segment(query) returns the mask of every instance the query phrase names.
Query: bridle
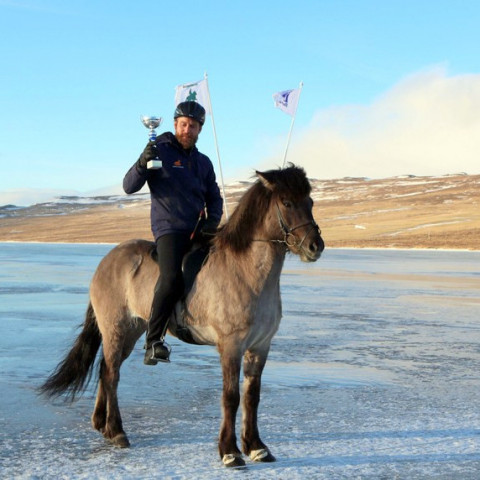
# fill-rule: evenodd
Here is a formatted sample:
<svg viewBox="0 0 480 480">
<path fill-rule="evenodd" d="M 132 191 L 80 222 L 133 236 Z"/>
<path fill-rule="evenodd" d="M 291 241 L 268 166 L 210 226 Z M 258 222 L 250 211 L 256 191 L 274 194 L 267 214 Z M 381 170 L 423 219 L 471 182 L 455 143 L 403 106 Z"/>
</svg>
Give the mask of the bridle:
<svg viewBox="0 0 480 480">
<path fill-rule="evenodd" d="M 313 219 L 309 222 L 291 228 L 288 226 L 281 213 L 278 203 L 276 203 L 277 215 L 280 227 L 282 231 L 284 236 L 284 240 L 271 240 L 271 242 L 280 243 L 285 244 L 287 248 L 295 247 L 300 249 L 312 230 L 317 230 L 320 234 L 320 229 L 316 222 Z M 297 241 L 293 233 L 297 229 L 308 226 L 309 224 L 311 227 L 304 236 L 299 243 Z"/>
</svg>

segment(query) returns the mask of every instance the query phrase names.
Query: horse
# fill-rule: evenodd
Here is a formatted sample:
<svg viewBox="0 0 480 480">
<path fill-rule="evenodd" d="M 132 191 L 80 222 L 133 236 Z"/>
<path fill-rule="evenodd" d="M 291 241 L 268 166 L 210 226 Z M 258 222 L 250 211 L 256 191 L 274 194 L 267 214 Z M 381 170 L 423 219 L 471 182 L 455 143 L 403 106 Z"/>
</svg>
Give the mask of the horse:
<svg viewBox="0 0 480 480">
<path fill-rule="evenodd" d="M 243 453 L 255 462 L 272 462 L 277 460 L 260 438 L 257 422 L 257 415 L 260 399 L 261 377 L 273 338 L 279 327 L 282 314 L 280 291 L 280 276 L 287 251 L 298 256 L 305 262 L 315 262 L 320 258 L 324 245 L 320 230 L 313 217 L 310 183 L 303 168 L 290 164 L 285 168 L 256 173 L 257 179 L 243 195 L 231 217 L 217 232 L 211 243 L 211 249 L 189 292 L 177 304 L 169 322 L 169 334 L 191 343 L 216 346 L 219 353 L 223 378 L 222 417 L 217 448 L 224 466 L 241 467 L 246 465 L 237 443 L 235 421 L 241 398 L 243 410 L 241 443 Z M 82 330 L 68 353 L 39 389 L 49 397 L 64 395 L 65 399 L 73 401 L 88 386 L 100 344 L 103 351 L 99 361 L 96 402 L 91 419 L 93 427 L 116 447 L 129 447 L 130 443 L 123 428 L 117 397 L 120 367 L 146 329 L 153 297 L 153 288 L 149 289 L 145 285 L 155 285 L 159 272 L 158 265 L 152 257 L 155 243 L 137 238 L 121 243 L 112 249 L 100 262 L 91 281 L 88 306 Z M 243 398 L 239 386 L 243 359 Z"/>
</svg>

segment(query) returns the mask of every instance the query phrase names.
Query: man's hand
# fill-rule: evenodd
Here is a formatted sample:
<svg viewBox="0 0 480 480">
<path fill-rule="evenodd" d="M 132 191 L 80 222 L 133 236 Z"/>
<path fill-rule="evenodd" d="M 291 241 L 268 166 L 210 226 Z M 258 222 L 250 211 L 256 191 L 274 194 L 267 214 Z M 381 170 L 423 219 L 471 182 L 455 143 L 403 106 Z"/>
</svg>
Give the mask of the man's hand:
<svg viewBox="0 0 480 480">
<path fill-rule="evenodd" d="M 147 145 L 137 161 L 137 165 L 142 168 L 146 170 L 148 161 L 149 161 L 158 157 L 158 153 L 157 151 L 156 144 L 154 141 L 150 141 Z"/>
<path fill-rule="evenodd" d="M 203 224 L 201 227 L 200 232 L 203 237 L 211 238 L 212 237 L 216 234 L 217 230 L 217 223 L 216 221 L 207 219 Z"/>
<path fill-rule="evenodd" d="M 201 245 L 206 248 L 210 243 L 214 236 L 217 232 L 217 228 L 218 224 L 215 220 L 201 220 L 198 230 L 197 228 L 192 236 L 193 242 Z"/>
</svg>

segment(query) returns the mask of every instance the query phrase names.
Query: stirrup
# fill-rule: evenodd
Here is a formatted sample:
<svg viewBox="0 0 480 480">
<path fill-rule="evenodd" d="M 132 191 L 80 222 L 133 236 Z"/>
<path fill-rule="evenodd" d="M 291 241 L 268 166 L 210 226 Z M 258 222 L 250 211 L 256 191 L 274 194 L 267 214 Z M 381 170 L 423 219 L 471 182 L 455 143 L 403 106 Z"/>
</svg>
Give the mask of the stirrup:
<svg viewBox="0 0 480 480">
<path fill-rule="evenodd" d="M 171 351 L 171 346 L 166 342 L 162 340 L 155 342 L 151 345 L 152 351 L 152 357 L 159 361 L 167 362 L 171 361 L 169 359 Z M 159 351 L 156 350 L 158 349 Z"/>
<path fill-rule="evenodd" d="M 166 342 L 160 341 L 159 341 L 153 343 L 146 351 L 144 360 L 144 364 L 149 365 L 155 365 L 159 362 L 169 363 L 170 361 L 169 359 L 171 351 L 171 347 Z"/>
</svg>

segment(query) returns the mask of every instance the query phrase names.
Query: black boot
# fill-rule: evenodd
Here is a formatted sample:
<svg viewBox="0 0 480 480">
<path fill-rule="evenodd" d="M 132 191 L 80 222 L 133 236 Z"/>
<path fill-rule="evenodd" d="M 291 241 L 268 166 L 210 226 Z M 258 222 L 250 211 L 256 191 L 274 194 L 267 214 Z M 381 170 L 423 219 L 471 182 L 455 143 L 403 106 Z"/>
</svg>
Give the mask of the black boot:
<svg viewBox="0 0 480 480">
<path fill-rule="evenodd" d="M 171 348 L 166 342 L 162 341 L 158 341 L 153 343 L 150 347 L 146 347 L 146 351 L 144 359 L 144 365 L 155 365 L 159 362 L 163 362 L 167 363 L 171 361 L 169 359 Z"/>
</svg>

